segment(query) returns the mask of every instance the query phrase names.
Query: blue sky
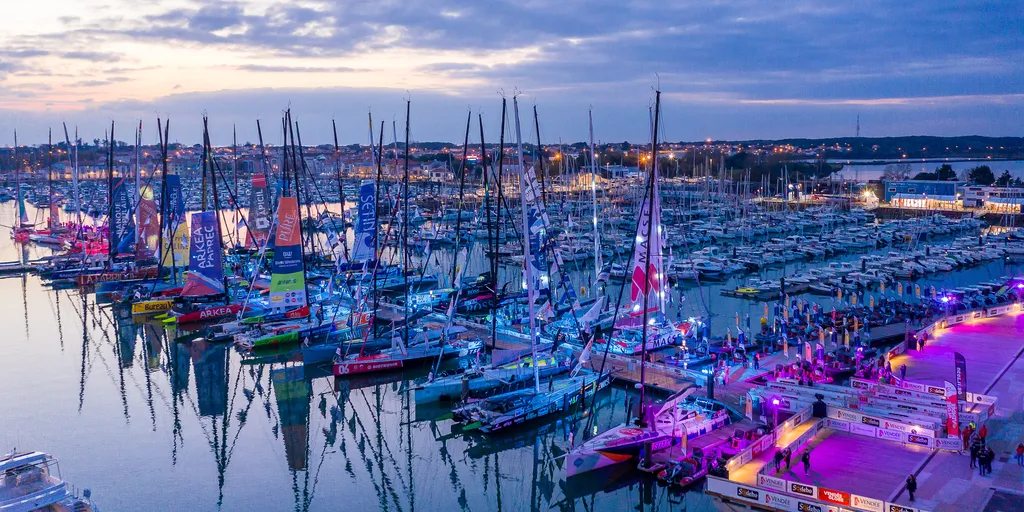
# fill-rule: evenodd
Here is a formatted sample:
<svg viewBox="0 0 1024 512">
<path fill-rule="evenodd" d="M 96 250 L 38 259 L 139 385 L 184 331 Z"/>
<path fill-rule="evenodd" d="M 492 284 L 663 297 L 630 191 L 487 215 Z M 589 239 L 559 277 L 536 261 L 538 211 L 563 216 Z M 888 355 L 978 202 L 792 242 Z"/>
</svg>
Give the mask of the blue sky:
<svg viewBox="0 0 1024 512">
<path fill-rule="evenodd" d="M 484 113 L 488 140 L 497 140 L 500 95 L 518 92 L 524 111 L 538 105 L 545 143 L 586 138 L 588 108 L 594 108 L 595 138 L 606 141 L 648 139 L 648 111 L 656 85 L 663 91 L 666 140 L 851 136 L 860 114 L 863 135 L 1023 135 L 1024 112 L 1024 2 L 789 1 L 487 0 L 210 1 L 50 0 L 43 3 L 21 2 L 6 8 L 5 33 L 0 34 L 0 142 L 17 127 L 22 140 L 41 142 L 47 128 L 66 120 L 88 139 L 100 137 L 112 118 L 127 131 L 141 118 L 151 128 L 157 115 L 171 118 L 172 140 L 198 142 L 202 112 L 209 114 L 215 143 L 227 143 L 234 123 L 242 140 L 255 140 L 255 120 L 277 127 L 281 111 L 290 105 L 307 144 L 330 141 L 330 119 L 337 119 L 341 143 L 368 142 L 366 111 L 380 120 L 403 122 L 405 98 L 412 99 L 412 137 L 416 140 L 462 140 L 466 109 Z M 278 130 L 264 130 L 268 140 L 279 138 Z M 146 133 L 147 143 L 157 138 L 153 128 Z"/>
</svg>

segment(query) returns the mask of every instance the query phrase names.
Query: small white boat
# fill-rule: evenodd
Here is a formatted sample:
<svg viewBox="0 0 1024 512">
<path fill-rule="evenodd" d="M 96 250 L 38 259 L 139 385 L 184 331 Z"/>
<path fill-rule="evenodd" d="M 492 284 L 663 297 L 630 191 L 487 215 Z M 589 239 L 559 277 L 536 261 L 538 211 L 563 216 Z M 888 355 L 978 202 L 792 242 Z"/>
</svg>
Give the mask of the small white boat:
<svg viewBox="0 0 1024 512">
<path fill-rule="evenodd" d="M 42 510 L 48 512 L 93 512 L 97 510 L 90 500 L 90 490 L 84 490 L 82 499 L 75 496 L 67 483 L 61 479 L 57 460 L 48 454 L 41 452 L 15 452 L 0 458 L 0 512 L 26 512 Z"/>
</svg>

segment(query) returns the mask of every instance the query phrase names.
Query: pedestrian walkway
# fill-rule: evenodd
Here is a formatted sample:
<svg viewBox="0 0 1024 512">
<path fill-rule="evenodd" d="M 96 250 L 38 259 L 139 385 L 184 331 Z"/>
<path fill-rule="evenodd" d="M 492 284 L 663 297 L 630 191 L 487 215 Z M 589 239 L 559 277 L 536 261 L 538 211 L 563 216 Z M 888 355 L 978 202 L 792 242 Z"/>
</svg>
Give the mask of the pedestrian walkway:
<svg viewBox="0 0 1024 512">
<path fill-rule="evenodd" d="M 937 512 L 956 512 L 968 510 L 983 510 L 996 489 L 1005 489 L 1000 502 L 1016 502 L 1015 510 L 1024 510 L 1024 495 L 1015 493 L 1024 493 L 1024 470 L 1014 462 L 1012 451 L 1024 438 L 1024 412 L 1022 406 L 1024 389 L 1024 314 L 1017 313 L 988 319 L 976 320 L 944 330 L 926 343 L 923 353 L 913 351 L 893 359 L 893 368 L 907 363 L 909 380 L 931 384 L 940 384 L 945 380 L 953 380 L 953 351 L 960 352 L 966 358 L 968 391 L 991 395 L 998 398 L 995 416 L 987 421 L 989 444 L 996 453 L 992 475 L 981 477 L 977 470 L 969 468 L 969 455 L 952 452 L 937 452 L 928 459 L 918 473 L 917 502 L 911 503 L 906 492 L 901 489 L 891 501 Z"/>
<path fill-rule="evenodd" d="M 899 488 L 905 480 L 931 453 L 929 449 L 914 445 L 896 443 L 825 428 L 821 431 L 810 444 L 811 452 L 811 471 L 806 475 L 802 465 L 798 463 L 799 453 L 794 453 L 792 470 L 772 474 L 785 479 L 834 490 L 884 500 Z"/>
<path fill-rule="evenodd" d="M 730 472 L 729 478 L 734 481 L 752 484 L 756 484 L 758 472 L 767 464 L 773 464 L 773 458 L 779 447 L 783 447 L 788 445 L 797 439 L 818 422 L 821 418 L 810 418 L 782 436 L 777 440 L 774 447 L 766 450 L 750 462 Z M 799 456 L 797 451 L 794 451 L 791 462 L 794 467 L 799 465 Z"/>
</svg>

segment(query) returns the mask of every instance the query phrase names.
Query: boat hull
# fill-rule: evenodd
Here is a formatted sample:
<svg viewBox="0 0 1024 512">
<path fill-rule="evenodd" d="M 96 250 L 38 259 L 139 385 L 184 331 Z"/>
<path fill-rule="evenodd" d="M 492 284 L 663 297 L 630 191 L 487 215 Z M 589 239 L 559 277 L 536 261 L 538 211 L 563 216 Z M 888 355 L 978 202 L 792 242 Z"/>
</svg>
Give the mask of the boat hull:
<svg viewBox="0 0 1024 512">
<path fill-rule="evenodd" d="M 173 306 L 173 300 L 150 300 L 141 302 L 133 303 L 131 307 L 131 313 L 134 315 L 146 315 L 164 312 L 170 310 Z"/>
<path fill-rule="evenodd" d="M 334 376 L 343 376 L 394 370 L 403 368 L 404 364 L 404 360 L 387 359 L 389 360 L 351 361 L 334 364 Z"/>
</svg>

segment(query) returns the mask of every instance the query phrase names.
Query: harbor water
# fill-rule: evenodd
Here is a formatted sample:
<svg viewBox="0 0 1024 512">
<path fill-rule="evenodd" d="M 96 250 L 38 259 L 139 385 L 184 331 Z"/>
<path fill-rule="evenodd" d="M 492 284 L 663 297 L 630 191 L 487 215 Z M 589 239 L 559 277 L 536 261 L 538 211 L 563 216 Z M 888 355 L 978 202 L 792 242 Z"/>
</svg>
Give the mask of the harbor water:
<svg viewBox="0 0 1024 512">
<path fill-rule="evenodd" d="M 0 390 L 0 449 L 42 449 L 60 459 L 63 478 L 82 488 L 88 487 L 102 510 L 285 510 L 308 511 L 346 510 L 435 511 L 470 510 L 686 511 L 716 510 L 711 500 L 697 489 L 682 495 L 633 475 L 617 482 L 565 482 L 564 454 L 574 440 L 568 433 L 587 418 L 570 416 L 536 423 L 503 435 L 452 434 L 452 422 L 441 407 L 418 407 L 402 388 L 426 369 L 356 379 L 335 379 L 327 367 L 306 367 L 293 362 L 245 361 L 231 346 L 200 343 L 177 344 L 163 326 L 133 324 L 130 314 L 96 304 L 92 296 L 44 287 L 35 275 L 0 279 Z M 712 313 L 714 333 L 734 324 L 734 314 L 759 319 L 764 303 L 721 296 L 720 289 L 737 287 L 742 277 L 725 281 L 680 287 L 668 314 L 686 317 Z M 1017 265 L 1003 260 L 920 280 L 923 285 L 963 286 L 1018 273 Z M 632 387 L 619 383 L 598 397 L 592 429 L 601 430 L 622 422 Z M 0 238 L 0 261 L 31 260 L 50 253 L 34 246 L 24 251 L 5 235 Z M 450 272 L 451 253 L 440 252 L 427 271 Z M 470 255 L 469 275 L 487 268 L 479 248 Z M 813 262 L 777 268 L 764 277 L 777 279 Z M 579 286 L 592 278 L 585 263 L 571 274 Z M 0 205 L 0 219 L 14 218 L 13 203 Z M 831 308 L 830 298 L 816 298 L 824 307 Z M 515 267 L 500 280 L 515 279 Z M 615 298 L 616 285 L 605 291 Z"/>
</svg>

